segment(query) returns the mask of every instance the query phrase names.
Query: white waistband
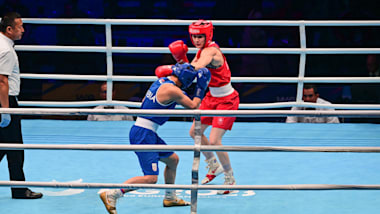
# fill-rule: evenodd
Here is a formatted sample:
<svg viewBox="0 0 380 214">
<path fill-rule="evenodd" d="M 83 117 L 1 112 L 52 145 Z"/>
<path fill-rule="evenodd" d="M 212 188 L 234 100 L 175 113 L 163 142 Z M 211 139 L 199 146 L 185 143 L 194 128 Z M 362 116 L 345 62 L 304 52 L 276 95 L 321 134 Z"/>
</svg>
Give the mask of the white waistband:
<svg viewBox="0 0 380 214">
<path fill-rule="evenodd" d="M 234 88 L 232 86 L 230 81 L 228 84 L 221 87 L 209 87 L 211 95 L 214 97 L 222 97 L 227 96 L 233 93 L 234 92 Z"/>
<path fill-rule="evenodd" d="M 159 126 L 160 125 L 152 121 L 141 117 L 137 117 L 136 121 L 134 125 L 137 126 L 152 130 L 152 131 L 156 132 Z"/>
</svg>

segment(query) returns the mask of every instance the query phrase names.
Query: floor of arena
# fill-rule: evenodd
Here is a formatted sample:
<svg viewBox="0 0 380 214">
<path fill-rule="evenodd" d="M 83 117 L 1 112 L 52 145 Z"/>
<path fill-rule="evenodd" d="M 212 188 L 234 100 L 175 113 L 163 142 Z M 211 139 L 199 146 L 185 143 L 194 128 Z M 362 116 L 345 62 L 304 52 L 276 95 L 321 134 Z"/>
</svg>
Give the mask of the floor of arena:
<svg viewBox="0 0 380 214">
<path fill-rule="evenodd" d="M 379 184 L 380 172 L 380 153 L 316 153 L 294 152 L 230 152 L 230 157 L 238 184 L 252 185 L 289 184 Z M 325 213 L 329 214 L 342 213 L 378 213 L 380 206 L 380 191 L 372 190 L 274 191 L 242 191 L 224 196 L 216 195 L 216 191 L 200 191 L 198 201 L 198 213 L 253 213 L 258 214 L 281 213 L 285 214 L 298 213 Z M 44 181 L 104 183 L 121 183 L 128 178 L 141 174 L 137 159 L 133 152 L 125 151 L 66 151 L 44 150 L 25 150 L 25 171 L 27 181 Z M 380 146 L 380 124 L 296 124 L 274 123 L 242 123 L 235 123 L 232 132 L 226 132 L 223 145 L 264 146 Z M 25 144 L 128 144 L 128 133 L 133 121 L 110 121 L 104 122 L 57 120 L 23 120 L 23 134 Z M 12 200 L 9 187 L 0 187 L 0 213 L 35 213 L 44 214 L 51 213 L 60 214 L 75 213 L 80 214 L 107 213 L 98 195 L 98 189 L 30 188 L 45 193 L 42 200 Z M 190 213 L 190 207 L 181 207 L 163 208 L 162 203 L 164 190 L 140 190 L 133 193 L 127 194 L 117 204 L 118 213 L 166 213 Z M 171 145 L 192 145 L 193 141 L 188 135 L 191 122 L 169 122 L 159 129 L 159 135 Z M 180 159 L 176 184 L 191 184 L 191 170 L 193 159 L 193 152 L 178 152 Z M 9 180 L 7 162 L 5 157 L 0 164 L 0 180 Z M 190 191 L 177 191 L 180 197 L 190 200 Z M 200 167 L 200 178 L 202 179 L 206 172 L 203 156 Z M 222 177 L 218 177 L 212 184 L 223 184 Z M 160 172 L 158 184 L 163 184 L 163 176 Z M 161 173 L 164 165 L 160 165 Z"/>
</svg>

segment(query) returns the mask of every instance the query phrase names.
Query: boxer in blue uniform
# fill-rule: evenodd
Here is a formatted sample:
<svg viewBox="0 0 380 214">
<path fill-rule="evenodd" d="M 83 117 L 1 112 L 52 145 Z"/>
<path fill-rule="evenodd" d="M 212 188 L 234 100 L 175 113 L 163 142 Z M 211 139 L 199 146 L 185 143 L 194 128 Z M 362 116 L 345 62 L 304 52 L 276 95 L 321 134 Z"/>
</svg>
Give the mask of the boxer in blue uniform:
<svg viewBox="0 0 380 214">
<path fill-rule="evenodd" d="M 151 85 L 143 100 L 141 109 L 174 109 L 177 103 L 189 109 L 194 109 L 198 108 L 204 95 L 211 77 L 210 72 L 205 68 L 195 71 L 193 66 L 188 63 L 177 64 L 172 67 L 173 72 L 171 76 L 160 78 Z M 159 172 L 158 165 L 158 160 L 166 164 L 164 174 L 165 184 L 175 184 L 176 171 L 179 160 L 178 154 L 172 152 L 135 152 L 137 156 L 144 175 L 131 178 L 123 183 L 130 184 L 136 183 L 141 184 L 156 184 Z M 157 128 L 167 122 L 169 117 L 142 116 L 137 118 L 134 126 L 130 129 L 130 144 L 150 144 L 167 145 L 157 134 Z M 100 196 L 108 212 L 112 214 L 116 214 L 116 202 L 118 198 L 122 197 L 125 192 L 133 191 L 130 189 L 116 189 L 107 191 L 101 193 Z M 163 207 L 182 206 L 187 206 L 191 204 L 177 197 L 174 190 L 166 190 L 163 202 Z M 187 89 L 192 83 L 195 78 L 197 78 L 195 93 L 193 100 L 184 94 L 183 90 Z"/>
</svg>

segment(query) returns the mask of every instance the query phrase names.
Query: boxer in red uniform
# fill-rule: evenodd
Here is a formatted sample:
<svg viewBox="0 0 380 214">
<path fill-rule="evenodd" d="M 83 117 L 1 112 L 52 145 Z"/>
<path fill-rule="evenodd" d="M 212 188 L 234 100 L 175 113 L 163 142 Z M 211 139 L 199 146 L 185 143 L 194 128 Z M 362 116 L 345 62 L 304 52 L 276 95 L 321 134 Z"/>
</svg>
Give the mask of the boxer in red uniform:
<svg viewBox="0 0 380 214">
<path fill-rule="evenodd" d="M 212 41 L 213 33 L 213 26 L 210 21 L 200 20 L 189 25 L 189 32 L 191 40 L 194 46 L 199 49 L 195 57 L 190 64 L 197 70 L 204 67 L 208 68 L 211 73 L 211 80 L 209 84 L 209 91 L 201 102 L 200 110 L 237 110 L 240 102 L 238 92 L 231 86 L 231 72 L 225 57 L 216 43 Z M 201 117 L 202 145 L 222 145 L 222 138 L 226 131 L 231 129 L 236 117 Z M 203 152 L 206 159 L 207 167 L 209 170 L 206 176 L 202 181 L 202 184 L 206 184 L 212 181 L 215 177 L 224 172 L 225 176 L 225 185 L 232 185 L 236 184 L 229 157 L 228 152 L 216 152 L 220 163 L 217 160 L 213 152 Z M 181 39 L 169 44 L 169 48 L 175 60 L 180 63 L 184 62 L 188 62 L 187 55 L 188 48 Z M 170 75 L 171 71 L 169 66 L 159 66 L 156 70 L 156 75 L 159 77 Z M 210 126 L 212 126 L 209 138 L 204 135 L 204 131 Z M 229 194 L 230 190 L 220 190 L 217 194 Z M 191 138 L 195 136 L 193 123 L 190 132 Z"/>
</svg>

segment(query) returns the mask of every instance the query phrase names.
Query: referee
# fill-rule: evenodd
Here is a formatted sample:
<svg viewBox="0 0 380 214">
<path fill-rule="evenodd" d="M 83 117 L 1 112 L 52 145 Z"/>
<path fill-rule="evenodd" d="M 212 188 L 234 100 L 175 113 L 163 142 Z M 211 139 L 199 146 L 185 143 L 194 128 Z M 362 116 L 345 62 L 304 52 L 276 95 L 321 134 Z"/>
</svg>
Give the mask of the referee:
<svg viewBox="0 0 380 214">
<path fill-rule="evenodd" d="M 20 74 L 18 58 L 14 48 L 14 41 L 21 39 L 24 32 L 23 25 L 20 14 L 13 12 L 8 12 L 1 18 L 0 31 L 0 104 L 2 108 L 17 108 L 18 106 L 17 100 L 20 90 Z M 23 144 L 21 129 L 21 119 L 19 115 L 12 115 L 3 113 L 1 114 L 0 131 L 0 143 L 14 143 Z M 10 174 L 10 180 L 17 181 L 25 181 L 25 177 L 23 169 L 24 159 L 24 150 L 0 150 L 0 162 L 6 154 L 7 157 L 9 174 Z M 12 198 L 19 199 L 35 199 L 43 197 L 41 193 L 36 193 L 27 188 L 12 188 Z"/>
</svg>

